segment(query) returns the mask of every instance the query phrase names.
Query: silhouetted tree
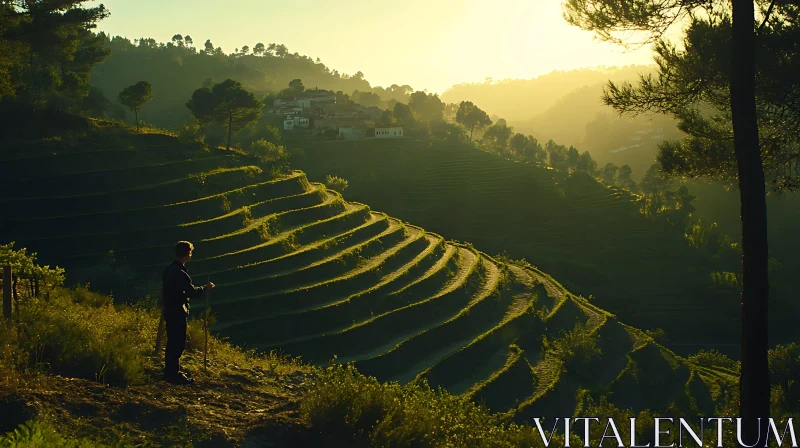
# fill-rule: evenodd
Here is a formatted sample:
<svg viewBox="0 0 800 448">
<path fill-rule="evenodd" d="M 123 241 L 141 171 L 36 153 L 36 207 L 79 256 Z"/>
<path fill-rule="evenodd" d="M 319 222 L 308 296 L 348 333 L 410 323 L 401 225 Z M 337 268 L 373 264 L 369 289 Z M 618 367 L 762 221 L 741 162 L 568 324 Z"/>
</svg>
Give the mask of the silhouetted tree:
<svg viewBox="0 0 800 448">
<path fill-rule="evenodd" d="M 439 121 L 443 120 L 444 104 L 438 96 L 437 94 L 431 94 L 421 91 L 417 91 L 410 95 L 408 104 L 414 114 L 415 118 L 419 121 L 427 121 L 425 122 Z"/>
<path fill-rule="evenodd" d="M 80 113 L 86 97 L 89 93 L 89 81 L 93 67 L 106 58 L 110 52 L 104 47 L 105 35 L 91 33 L 97 22 L 108 16 L 108 11 L 101 5 L 91 8 L 84 7 L 84 2 L 76 0 L 39 0 L 35 1 L 8 1 L 0 3 L 0 94 L 33 108 L 47 108 L 65 110 Z"/>
<path fill-rule="evenodd" d="M 301 79 L 293 79 L 293 80 L 289 82 L 289 87 L 293 92 L 297 93 L 301 93 L 305 91 L 305 87 L 303 84 Z"/>
<path fill-rule="evenodd" d="M 375 93 L 369 92 L 363 92 L 356 89 L 353 93 L 352 97 L 355 103 L 359 104 L 366 107 L 376 107 L 380 105 L 381 101 L 381 97 Z"/>
<path fill-rule="evenodd" d="M 629 165 L 625 164 L 620 167 L 617 172 L 617 186 L 628 189 L 632 191 L 636 191 L 637 187 L 636 183 L 632 178 L 632 170 Z"/>
<path fill-rule="evenodd" d="M 230 149 L 230 145 L 232 133 L 258 120 L 261 116 L 262 104 L 256 99 L 252 93 L 244 89 L 239 82 L 228 79 L 210 88 L 205 87 L 195 90 L 187 106 L 198 121 L 202 123 L 215 123 L 227 126 L 227 142 L 226 149 Z"/>
<path fill-rule="evenodd" d="M 566 164 L 569 169 L 576 169 L 578 162 L 580 158 L 580 154 L 576 147 L 570 146 L 567 150 Z"/>
<path fill-rule="evenodd" d="M 472 142 L 473 131 L 477 128 L 479 129 L 491 125 L 492 122 L 487 113 L 476 106 L 472 102 L 466 101 L 462 101 L 459 105 L 456 115 L 456 122 L 462 125 L 469 130 L 469 138 Z"/>
<path fill-rule="evenodd" d="M 119 102 L 134 112 L 135 116 L 137 130 L 139 130 L 139 125 L 138 114 L 141 110 L 144 104 L 152 100 L 153 99 L 152 86 L 147 81 L 140 81 L 125 88 L 119 93 L 118 98 Z"/>
<path fill-rule="evenodd" d="M 558 170 L 567 171 L 568 167 L 567 162 L 568 152 L 565 146 L 556 144 L 552 139 L 545 144 L 545 150 L 548 154 L 550 166 Z"/>
<path fill-rule="evenodd" d="M 583 151 L 585 152 L 581 153 L 575 166 L 575 170 L 585 172 L 589 174 L 594 174 L 597 168 L 597 162 L 593 159 L 588 151 Z"/>
<path fill-rule="evenodd" d="M 608 184 L 615 184 L 617 178 L 617 174 L 618 168 L 614 163 L 608 162 L 601 170 L 600 175 L 604 182 Z"/>
<path fill-rule="evenodd" d="M 397 103 L 394 107 L 392 113 L 395 120 L 399 123 L 405 126 L 409 126 L 413 125 L 414 121 L 413 113 L 408 105 L 401 103 Z"/>
<path fill-rule="evenodd" d="M 205 42 L 204 47 L 204 53 L 208 55 L 212 55 L 215 52 L 213 43 L 209 39 Z"/>
<path fill-rule="evenodd" d="M 686 175 L 737 178 L 739 183 L 742 229 L 742 330 L 740 392 L 740 417 L 744 419 L 743 432 L 744 440 L 755 440 L 767 431 L 766 424 L 770 409 L 770 392 L 768 362 L 768 328 L 769 266 L 764 159 L 777 179 L 797 179 L 799 152 L 795 128 L 789 144 L 761 148 L 759 136 L 759 104 L 768 129 L 786 127 L 784 120 L 798 122 L 786 109 L 774 108 L 775 104 L 797 104 L 797 94 L 788 94 L 785 81 L 761 83 L 760 93 L 771 91 L 777 95 L 757 95 L 756 76 L 756 47 L 775 42 L 774 36 L 796 25 L 799 1 L 771 1 L 760 26 L 755 19 L 754 2 L 750 0 L 730 0 L 730 9 L 718 2 L 635 0 L 622 3 L 612 0 L 567 0 L 565 16 L 570 23 L 595 32 L 601 39 L 621 41 L 612 34 L 618 31 L 645 31 L 656 44 L 659 72 L 657 78 L 643 77 L 638 87 L 610 85 L 603 100 L 621 112 L 657 111 L 671 113 L 682 121 L 681 127 L 694 137 L 681 144 L 662 145 L 658 159 L 666 172 Z M 759 60 L 765 60 L 768 68 L 760 78 L 765 80 L 796 66 L 797 57 L 786 57 L 784 52 L 797 45 L 778 45 L 780 52 L 759 51 Z M 673 23 L 683 23 L 685 18 L 689 23 L 682 51 L 661 38 Z M 719 112 L 710 118 L 700 110 L 709 106 Z M 758 45 L 756 39 L 756 26 L 760 33 Z M 797 42 L 796 33 L 793 37 L 786 41 Z M 766 27 L 771 19 L 775 25 Z"/>
<path fill-rule="evenodd" d="M 499 119 L 496 123 L 489 127 L 485 132 L 483 136 L 484 142 L 493 150 L 502 154 L 506 148 L 513 132 L 513 128 L 508 127 L 505 120 Z"/>
<path fill-rule="evenodd" d="M 659 164 L 655 163 L 650 167 L 642 179 L 639 184 L 639 188 L 643 195 L 642 210 L 644 214 L 652 216 L 657 214 L 663 205 L 664 201 L 664 195 L 668 186 L 668 181 L 662 175 Z"/>
<path fill-rule="evenodd" d="M 254 46 L 253 50 L 253 54 L 257 56 L 260 56 L 264 54 L 265 50 L 265 45 L 262 43 L 258 43 Z"/>
</svg>

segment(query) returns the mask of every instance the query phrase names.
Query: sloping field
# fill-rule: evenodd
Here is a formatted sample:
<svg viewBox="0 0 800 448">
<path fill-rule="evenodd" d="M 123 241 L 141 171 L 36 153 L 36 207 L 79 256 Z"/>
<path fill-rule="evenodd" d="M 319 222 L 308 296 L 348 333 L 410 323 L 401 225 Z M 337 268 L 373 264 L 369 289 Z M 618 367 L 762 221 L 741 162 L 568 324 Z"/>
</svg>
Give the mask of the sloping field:
<svg viewBox="0 0 800 448">
<path fill-rule="evenodd" d="M 614 393 L 613 400 L 631 407 L 666 406 L 673 402 L 706 404 L 699 412 L 712 410 L 719 378 L 700 371 L 637 330 L 621 325 L 616 318 L 577 296 L 531 265 L 494 258 L 467 243 L 456 242 L 358 203 L 349 202 L 320 184 L 309 183 L 301 171 L 272 176 L 240 155 L 200 151 L 180 161 L 144 156 L 129 156 L 123 167 L 101 149 L 53 154 L 52 164 L 69 160 L 69 174 L 35 168 L 49 164 L 48 155 L 0 158 L 3 183 L 20 187 L 3 189 L 0 206 L 9 211 L 0 217 L 0 236 L 39 253 L 43 261 L 66 266 L 76 281 L 97 281 L 91 275 L 131 273 L 133 283 L 157 286 L 162 268 L 170 261 L 175 240 L 188 239 L 196 244 L 195 257 L 188 266 L 197 284 L 210 280 L 218 285 L 208 301 L 216 320 L 213 330 L 248 348 L 281 351 L 321 366 L 335 358 L 342 362 L 354 362 L 359 370 L 380 379 L 408 382 L 419 378 L 480 402 L 521 421 L 535 415 L 549 417 L 573 415 L 580 389 Z M 551 349 L 579 324 L 599 348 L 596 356 L 586 360 L 566 359 Z M 125 284 L 110 285 L 117 297 L 126 298 Z M 42 174 L 15 182 L 13 172 Z M 685 396 L 688 389 L 709 399 L 697 401 Z M 193 303 L 193 315 L 201 315 L 205 302 Z M 93 160 L 109 160 L 108 170 Z M 472 211 L 453 208 L 454 215 Z M 640 373 L 653 370 L 646 381 Z"/>
<path fill-rule="evenodd" d="M 328 175 L 341 176 L 349 181 L 346 198 L 366 203 L 391 215 L 460 241 L 468 241 L 490 254 L 506 253 L 512 258 L 525 259 L 550 273 L 576 294 L 596 297 L 597 304 L 640 328 L 664 328 L 675 350 L 684 353 L 696 352 L 698 348 L 735 349 L 739 341 L 737 293 L 714 291 L 710 280 L 713 263 L 702 252 L 694 250 L 676 229 L 668 229 L 643 217 L 627 191 L 605 187 L 584 173 L 566 174 L 531 164 L 517 163 L 464 145 L 403 139 L 353 142 L 339 141 L 302 143 L 303 155 L 292 161 L 293 165 L 307 173 L 311 180 L 321 181 Z"/>
</svg>

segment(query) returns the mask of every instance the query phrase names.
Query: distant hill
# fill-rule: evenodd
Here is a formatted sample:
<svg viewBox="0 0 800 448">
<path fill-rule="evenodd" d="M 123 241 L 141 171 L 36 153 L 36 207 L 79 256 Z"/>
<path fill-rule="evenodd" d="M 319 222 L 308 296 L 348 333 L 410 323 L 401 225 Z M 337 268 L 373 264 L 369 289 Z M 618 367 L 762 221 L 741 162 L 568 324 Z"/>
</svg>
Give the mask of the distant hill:
<svg viewBox="0 0 800 448">
<path fill-rule="evenodd" d="M 652 66 L 627 66 L 621 68 L 593 69 L 582 69 L 564 72 L 559 71 L 528 80 L 508 80 L 493 82 L 455 85 L 441 96 L 447 102 L 472 101 L 489 113 L 505 119 L 516 132 L 532 135 L 542 142 L 552 140 L 563 145 L 574 145 L 582 151 L 589 151 L 599 164 L 613 163 L 619 166 L 627 164 L 633 168 L 634 178 L 639 179 L 654 162 L 658 144 L 665 139 L 681 138 L 672 119 L 659 115 L 632 117 L 621 117 L 610 107 L 602 103 L 603 88 L 610 80 L 616 82 L 635 82 L 640 74 L 652 72 Z M 650 128 L 662 128 L 660 140 L 652 140 L 648 134 L 646 141 L 636 140 L 636 132 Z"/>
<path fill-rule="evenodd" d="M 568 71 L 556 71 L 531 79 L 512 79 L 496 81 L 489 80 L 483 83 L 465 83 L 454 85 L 440 95 L 443 101 L 454 103 L 470 100 L 491 115 L 496 115 L 506 119 L 509 123 L 525 121 L 545 112 L 552 107 L 564 96 L 577 89 L 587 86 L 593 86 L 604 83 L 610 78 L 632 79 L 636 74 L 647 66 L 628 66 L 621 68 L 614 67 L 591 69 L 580 69 Z"/>
<path fill-rule="evenodd" d="M 527 264 L 490 256 L 468 243 L 456 242 L 353 201 L 308 180 L 303 172 L 274 173 L 241 154 L 182 145 L 166 134 L 131 134 L 128 130 L 95 123 L 96 129 L 84 138 L 19 142 L 0 154 L 0 203 L 5 211 L 0 221 L 1 238 L 38 252 L 42 261 L 67 267 L 73 281 L 109 286 L 120 300 L 141 284 L 157 294 L 161 270 L 172 258 L 171 249 L 178 238 L 196 243 L 195 257 L 188 267 L 197 282 L 209 279 L 218 284 L 209 304 L 217 319 L 213 330 L 248 348 L 283 351 L 322 366 L 336 354 L 339 361 L 354 361 L 359 370 L 383 380 L 409 381 L 418 377 L 487 404 L 493 410 L 526 422 L 533 415 L 571 415 L 578 404 L 578 388 L 612 392 L 615 402 L 624 407 L 662 409 L 673 403 L 686 411 L 711 412 L 720 395 L 719 383 L 734 381 L 733 372 L 720 376 L 675 355 L 643 332 L 623 324 L 585 299 L 574 295 L 541 270 Z M 568 261 L 579 245 L 588 252 L 598 244 L 615 244 L 606 234 L 580 236 L 583 219 L 598 219 L 597 206 L 626 210 L 626 194 L 567 179 L 558 185 L 525 167 L 509 168 L 504 176 L 531 182 L 524 195 L 538 197 L 538 205 L 524 210 L 503 184 L 477 173 L 470 184 L 448 183 L 476 161 L 490 173 L 504 167 L 474 154 L 463 158 L 449 152 L 421 149 L 447 158 L 450 163 L 416 163 L 420 173 L 436 168 L 437 189 L 426 183 L 406 184 L 403 206 L 436 216 L 430 197 L 450 197 L 454 187 L 461 198 L 441 208 L 451 217 L 441 226 L 477 230 L 479 247 L 491 247 L 491 234 L 502 235 L 510 249 L 548 241 L 534 259 L 558 267 L 591 274 L 599 289 L 616 278 L 578 258 Z M 665 311 L 683 325 L 691 324 L 691 317 L 679 312 L 690 304 L 679 299 L 659 307 L 653 298 L 662 282 L 646 294 L 632 294 L 624 299 L 646 301 L 656 322 L 666 322 Z M 520 216 L 545 218 L 512 223 L 472 205 L 474 200 L 516 204 Z M 559 188 L 570 198 L 580 197 L 567 212 L 575 224 L 558 232 L 541 227 L 544 221 L 567 223 L 546 201 L 558 201 Z M 644 256 L 620 268 L 633 284 L 644 271 L 637 267 L 682 250 L 669 241 L 648 259 Z M 632 224 L 622 231 L 642 245 L 652 237 L 640 238 L 648 229 L 629 211 Z M 559 340 L 588 349 L 586 359 L 552 349 Z M 370 150 L 386 158 L 388 149 L 417 156 L 419 149 L 409 146 Z M 675 271 L 687 285 L 695 281 L 689 272 Z M 385 188 L 402 185 L 385 173 Z M 695 311 L 713 304 L 711 300 L 690 306 Z M 603 229 L 620 221 L 594 222 Z M 725 307 L 716 307 L 720 317 L 727 317 Z M 468 215 L 485 218 L 478 226 Z M 202 313 L 203 302 L 192 308 Z"/>
<path fill-rule="evenodd" d="M 216 83 L 229 78 L 237 80 L 260 97 L 267 93 L 276 93 L 285 88 L 292 79 L 300 78 L 307 88 L 327 89 L 352 94 L 353 90 L 372 91 L 372 87 L 360 72 L 353 75 L 342 74 L 309 57 L 290 53 L 238 54 L 228 55 L 221 53 L 205 54 L 192 46 L 157 43 L 152 39 L 141 39 L 135 42 L 119 37 L 106 37 L 106 46 L 112 53 L 105 61 L 93 69 L 91 83 L 100 88 L 116 110 L 112 115 L 126 114 L 117 103 L 116 97 L 123 88 L 141 80 L 151 82 L 154 99 L 145 106 L 140 118 L 164 128 L 172 128 L 189 117 L 189 112 L 185 105 L 195 89 L 202 87 L 209 77 Z M 389 100 L 390 96 L 384 94 L 382 100 Z"/>
</svg>

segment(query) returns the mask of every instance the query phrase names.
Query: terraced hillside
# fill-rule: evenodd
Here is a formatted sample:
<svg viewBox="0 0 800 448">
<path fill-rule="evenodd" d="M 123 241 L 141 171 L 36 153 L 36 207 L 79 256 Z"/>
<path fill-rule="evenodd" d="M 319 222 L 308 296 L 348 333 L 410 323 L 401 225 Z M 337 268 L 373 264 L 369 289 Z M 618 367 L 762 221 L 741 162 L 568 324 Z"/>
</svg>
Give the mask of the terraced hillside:
<svg viewBox="0 0 800 448">
<path fill-rule="evenodd" d="M 0 236 L 40 253 L 41 258 L 86 276 L 103 270 L 135 273 L 134 284 L 157 279 L 177 239 L 189 239 L 197 246 L 189 267 L 196 280 L 210 279 L 218 285 L 209 302 L 217 320 L 213 329 L 236 343 L 261 350 L 280 350 L 315 364 L 351 361 L 363 372 L 383 380 L 411 381 L 417 378 L 486 403 L 491 409 L 524 421 L 530 416 L 570 416 L 579 404 L 581 389 L 612 393 L 614 401 L 629 407 L 658 409 L 674 403 L 690 412 L 710 412 L 731 374 L 694 366 L 580 297 L 571 294 L 549 276 L 529 265 L 493 258 L 469 244 L 456 242 L 341 197 L 297 171 L 273 177 L 236 154 L 196 149 L 175 150 L 177 143 L 167 135 L 135 137 L 135 149 L 110 143 L 104 148 L 88 148 L 80 142 L 54 150 L 53 142 L 0 154 L 1 205 Z M 570 345 L 570 334 L 595 342 L 598 350 L 583 358 L 584 345 Z M 202 312 L 204 303 L 196 303 L 192 312 Z M 117 285 L 118 295 L 124 296 L 124 285 Z"/>
<path fill-rule="evenodd" d="M 509 256 L 530 261 L 555 277 L 576 294 L 596 296 L 596 303 L 639 328 L 664 328 L 673 349 L 686 354 L 705 348 L 715 348 L 735 355 L 739 342 L 737 292 L 712 288 L 711 272 L 716 264 L 707 255 L 690 247 L 681 233 L 653 222 L 641 215 L 629 192 L 603 186 L 582 172 L 570 176 L 542 167 L 514 162 L 464 145 L 438 141 L 428 142 L 404 139 L 351 142 L 307 142 L 302 144 L 304 157 L 295 157 L 292 164 L 308 173 L 309 179 L 322 181 L 328 174 L 344 177 L 349 183 L 346 196 L 449 237 L 470 242 L 491 254 L 507 252 Z"/>
</svg>

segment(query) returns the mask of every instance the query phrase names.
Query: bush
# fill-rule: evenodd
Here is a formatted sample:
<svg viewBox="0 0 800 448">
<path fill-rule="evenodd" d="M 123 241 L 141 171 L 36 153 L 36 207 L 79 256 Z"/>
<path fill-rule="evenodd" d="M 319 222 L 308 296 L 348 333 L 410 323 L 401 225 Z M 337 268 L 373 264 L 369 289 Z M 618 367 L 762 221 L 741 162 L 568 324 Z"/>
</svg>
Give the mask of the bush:
<svg viewBox="0 0 800 448">
<path fill-rule="evenodd" d="M 792 343 L 787 345 L 778 345 L 773 349 L 769 351 L 769 364 L 773 394 L 773 402 L 779 412 L 790 414 L 795 414 L 800 413 L 800 344 L 796 343 Z"/>
<path fill-rule="evenodd" d="M 559 338 L 547 343 L 547 356 L 551 356 L 560 361 L 564 369 L 571 374 L 581 375 L 581 372 L 586 373 L 585 368 L 602 355 L 602 351 L 597 345 L 597 341 L 595 335 L 591 334 L 585 326 L 579 323 L 570 331 L 565 333 Z"/>
<path fill-rule="evenodd" d="M 186 145 L 191 144 L 204 143 L 205 136 L 202 127 L 196 120 L 191 119 L 178 125 L 176 131 L 179 142 Z"/>
<path fill-rule="evenodd" d="M 192 350 L 203 351 L 205 347 L 205 334 L 204 319 L 202 315 L 188 321 L 187 329 L 187 339 L 186 350 Z M 208 323 L 209 327 L 213 326 L 216 321 L 214 314 L 210 314 Z M 212 335 L 209 335 L 209 339 L 211 339 Z"/>
<path fill-rule="evenodd" d="M 701 366 L 712 368 L 719 367 L 739 372 L 740 365 L 738 361 L 735 361 L 718 351 L 713 349 L 708 351 L 701 349 L 699 352 L 688 357 L 687 360 Z"/>
<path fill-rule="evenodd" d="M 113 305 L 113 298 L 109 295 L 102 294 L 94 291 L 89 290 L 89 284 L 81 286 L 79 285 L 73 287 L 69 290 L 69 294 L 74 302 L 78 304 L 82 304 L 96 308 Z"/>
<path fill-rule="evenodd" d="M 53 424 L 42 418 L 38 418 L 29 421 L 5 436 L 0 435 L 0 448 L 92 448 L 101 446 L 94 442 L 87 439 L 73 439 L 67 438 L 60 433 Z"/>
<path fill-rule="evenodd" d="M 338 191 L 341 195 L 348 186 L 348 181 L 340 177 L 335 176 L 327 175 L 325 179 L 325 183 L 328 188 L 335 191 Z"/>
<path fill-rule="evenodd" d="M 115 309 L 110 300 L 97 300 L 98 295 L 81 289 L 57 289 L 49 300 L 35 299 L 27 301 L 20 308 L 19 337 L 5 342 L 6 349 L 19 350 L 23 355 L 20 363 L 15 366 L 19 370 L 34 369 L 118 385 L 127 385 L 141 383 L 146 379 L 144 371 L 145 359 L 144 354 L 153 348 L 158 312 L 126 307 Z"/>
<path fill-rule="evenodd" d="M 328 444 L 340 446 L 425 447 L 529 447 L 542 445 L 539 437 L 531 428 L 504 424 L 499 417 L 489 414 L 488 410 L 458 396 L 454 396 L 441 389 L 435 392 L 425 384 L 412 383 L 402 386 L 396 383 L 381 384 L 374 377 L 366 377 L 358 373 L 353 366 L 334 365 L 320 371 L 314 385 L 301 401 L 300 413 L 309 425 L 328 439 Z"/>
<path fill-rule="evenodd" d="M 289 154 L 286 148 L 282 145 L 278 145 L 264 139 L 260 139 L 250 143 L 248 153 L 258 158 L 263 163 L 271 165 L 277 172 L 284 172 L 288 169 L 289 163 Z"/>
</svg>

